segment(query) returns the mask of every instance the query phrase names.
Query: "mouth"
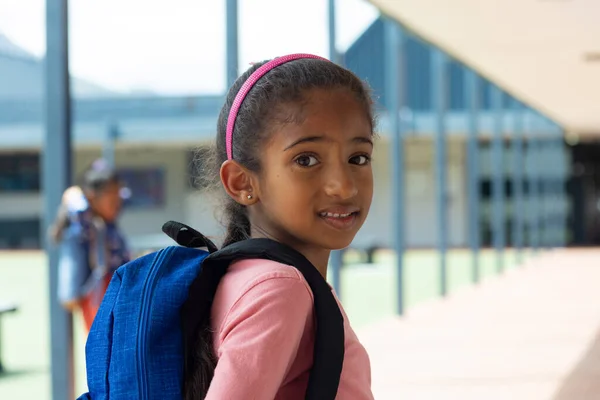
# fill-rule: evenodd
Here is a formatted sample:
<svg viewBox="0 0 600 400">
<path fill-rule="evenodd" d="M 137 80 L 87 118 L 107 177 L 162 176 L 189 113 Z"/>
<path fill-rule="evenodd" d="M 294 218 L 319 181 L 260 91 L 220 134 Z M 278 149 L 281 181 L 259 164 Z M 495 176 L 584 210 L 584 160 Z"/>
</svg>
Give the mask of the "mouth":
<svg viewBox="0 0 600 400">
<path fill-rule="evenodd" d="M 357 222 L 360 211 L 357 209 L 350 209 L 346 210 L 341 210 L 323 211 L 318 214 L 321 219 L 331 227 L 337 230 L 349 230 L 353 228 Z"/>
</svg>

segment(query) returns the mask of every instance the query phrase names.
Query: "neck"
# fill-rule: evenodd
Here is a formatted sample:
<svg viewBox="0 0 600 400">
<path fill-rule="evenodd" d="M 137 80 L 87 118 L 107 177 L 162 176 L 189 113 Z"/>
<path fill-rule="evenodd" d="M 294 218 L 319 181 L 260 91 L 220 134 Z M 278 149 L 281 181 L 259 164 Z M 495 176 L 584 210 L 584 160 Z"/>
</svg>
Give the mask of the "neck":
<svg viewBox="0 0 600 400">
<path fill-rule="evenodd" d="M 291 241 L 285 240 L 269 234 L 265 230 L 255 228 L 256 225 L 252 224 L 251 233 L 251 238 L 268 238 L 290 246 L 307 258 L 325 279 L 327 278 L 327 271 L 330 253 L 330 250 L 308 246 L 299 245 Z"/>
<path fill-rule="evenodd" d="M 307 251 L 303 251 L 300 249 L 299 251 L 311 262 L 320 273 L 325 280 L 327 277 L 327 272 L 330 253 L 329 250 L 312 251 L 312 252 Z"/>
</svg>

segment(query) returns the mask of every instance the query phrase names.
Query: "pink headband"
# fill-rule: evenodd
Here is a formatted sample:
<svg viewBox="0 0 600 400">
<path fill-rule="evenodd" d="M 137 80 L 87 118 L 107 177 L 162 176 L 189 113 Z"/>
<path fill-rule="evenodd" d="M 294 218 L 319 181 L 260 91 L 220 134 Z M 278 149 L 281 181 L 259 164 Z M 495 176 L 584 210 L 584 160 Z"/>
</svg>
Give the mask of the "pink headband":
<svg viewBox="0 0 600 400">
<path fill-rule="evenodd" d="M 229 160 L 233 160 L 233 134 L 236 118 L 239 110 L 246 96 L 258 80 L 268 72 L 278 66 L 291 61 L 304 58 L 317 59 L 328 61 L 327 59 L 314 55 L 308 54 L 292 54 L 276 58 L 266 63 L 253 72 L 250 77 L 246 80 L 241 88 L 238 92 L 233 103 L 228 117 L 226 135 L 226 146 L 227 156 Z"/>
</svg>

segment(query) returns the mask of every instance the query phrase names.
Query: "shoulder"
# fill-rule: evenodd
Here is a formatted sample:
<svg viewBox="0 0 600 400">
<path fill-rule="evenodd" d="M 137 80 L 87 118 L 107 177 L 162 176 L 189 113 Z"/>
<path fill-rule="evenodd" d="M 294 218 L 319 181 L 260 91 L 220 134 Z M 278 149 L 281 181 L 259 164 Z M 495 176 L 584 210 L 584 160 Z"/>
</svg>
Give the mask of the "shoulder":
<svg viewBox="0 0 600 400">
<path fill-rule="evenodd" d="M 213 315 L 218 326 L 227 321 L 232 322 L 252 316 L 259 319 L 261 318 L 285 320 L 289 318 L 297 318 L 301 315 L 311 315 L 314 302 L 312 291 L 300 272 L 291 266 L 268 260 L 260 259 L 248 259 L 233 263 L 219 284 L 213 304 Z"/>
<path fill-rule="evenodd" d="M 238 288 L 244 293 L 258 286 L 278 288 L 276 287 L 287 287 L 292 286 L 305 289 L 308 295 L 312 298 L 312 293 L 308 284 L 300 272 L 295 267 L 270 260 L 262 259 L 245 259 L 233 263 L 224 278 L 229 284 Z"/>
</svg>

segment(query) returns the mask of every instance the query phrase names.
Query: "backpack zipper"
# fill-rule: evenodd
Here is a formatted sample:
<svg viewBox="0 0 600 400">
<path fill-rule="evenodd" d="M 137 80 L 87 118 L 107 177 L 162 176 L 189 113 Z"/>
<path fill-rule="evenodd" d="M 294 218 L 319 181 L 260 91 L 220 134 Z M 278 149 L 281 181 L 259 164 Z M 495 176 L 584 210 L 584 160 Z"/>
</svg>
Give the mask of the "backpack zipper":
<svg viewBox="0 0 600 400">
<path fill-rule="evenodd" d="M 151 266 L 149 274 L 144 284 L 142 295 L 142 300 L 137 337 L 138 341 L 137 345 L 138 375 L 138 380 L 140 399 L 144 400 L 148 398 L 148 379 L 146 371 L 146 345 L 148 333 L 147 327 L 150 316 L 150 304 L 157 280 L 157 276 L 161 262 L 167 255 L 168 249 L 163 249 L 158 253 Z"/>
</svg>

